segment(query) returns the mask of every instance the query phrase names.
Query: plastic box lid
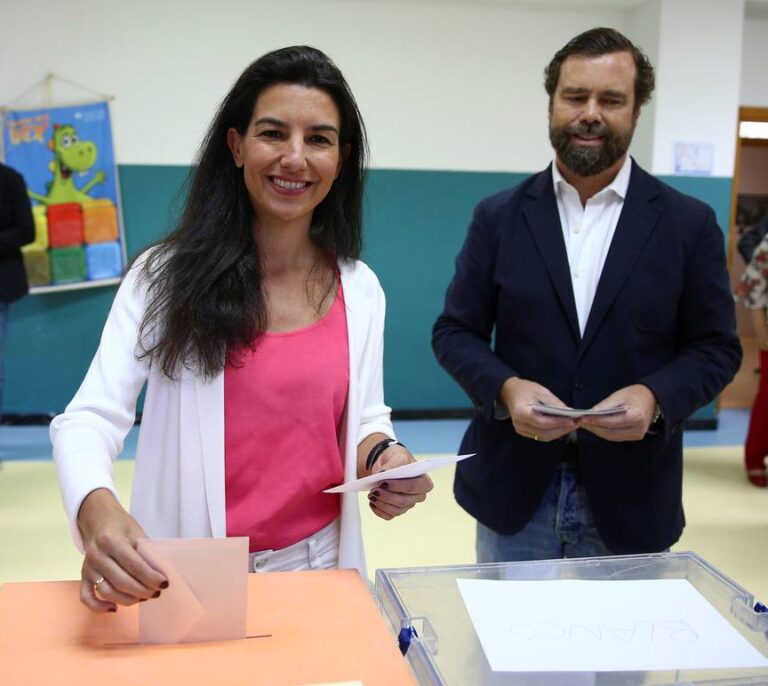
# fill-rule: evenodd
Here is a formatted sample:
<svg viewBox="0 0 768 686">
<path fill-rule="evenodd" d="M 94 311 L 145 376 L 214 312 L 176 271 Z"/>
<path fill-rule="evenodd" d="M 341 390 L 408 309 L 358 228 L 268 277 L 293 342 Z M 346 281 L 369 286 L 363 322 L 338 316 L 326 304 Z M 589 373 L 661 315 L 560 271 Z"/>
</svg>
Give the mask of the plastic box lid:
<svg viewBox="0 0 768 686">
<path fill-rule="evenodd" d="M 456 583 L 456 579 L 508 579 L 525 580 L 578 579 L 597 580 L 620 579 L 685 579 L 762 654 L 768 656 L 768 614 L 755 609 L 755 600 L 750 593 L 692 552 L 654 554 L 476 565 L 387 569 L 376 570 L 376 593 L 382 613 L 388 620 L 394 633 L 411 639 L 406 654 L 417 678 L 422 685 L 468 686 L 612 686 L 626 686 L 674 684 L 732 686 L 748 684 L 768 684 L 768 669 L 696 670 L 653 672 L 555 672 L 520 673 L 491 671 Z"/>
</svg>

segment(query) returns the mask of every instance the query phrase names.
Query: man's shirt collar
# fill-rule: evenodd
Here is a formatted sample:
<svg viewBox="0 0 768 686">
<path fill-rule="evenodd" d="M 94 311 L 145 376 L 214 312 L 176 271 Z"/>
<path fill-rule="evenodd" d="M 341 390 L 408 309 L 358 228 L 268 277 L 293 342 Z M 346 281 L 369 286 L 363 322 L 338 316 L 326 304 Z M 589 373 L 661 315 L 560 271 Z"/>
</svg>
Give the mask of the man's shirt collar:
<svg viewBox="0 0 768 686">
<path fill-rule="evenodd" d="M 602 189 L 592 197 L 611 191 L 623 200 L 626 196 L 630 179 L 632 162 L 631 157 L 627 154 L 624 162 L 612 182 Z M 559 170 L 556 159 L 552 163 L 552 174 L 553 182 L 556 193 L 558 193 L 565 188 L 576 189 L 564 178 Z"/>
</svg>

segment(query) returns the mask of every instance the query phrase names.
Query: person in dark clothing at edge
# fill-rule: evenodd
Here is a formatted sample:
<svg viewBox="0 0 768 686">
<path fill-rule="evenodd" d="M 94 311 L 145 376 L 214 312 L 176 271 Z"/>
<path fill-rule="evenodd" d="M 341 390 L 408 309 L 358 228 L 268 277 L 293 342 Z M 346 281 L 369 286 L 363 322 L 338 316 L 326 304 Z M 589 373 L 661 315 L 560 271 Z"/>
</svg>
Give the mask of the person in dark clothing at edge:
<svg viewBox="0 0 768 686">
<path fill-rule="evenodd" d="M 2 419 L 4 381 L 4 351 L 9 325 L 9 305 L 28 293 L 28 283 L 20 249 L 23 245 L 33 242 L 35 233 L 31 207 L 23 177 L 13 169 L 0 163 L 0 419 Z"/>
</svg>

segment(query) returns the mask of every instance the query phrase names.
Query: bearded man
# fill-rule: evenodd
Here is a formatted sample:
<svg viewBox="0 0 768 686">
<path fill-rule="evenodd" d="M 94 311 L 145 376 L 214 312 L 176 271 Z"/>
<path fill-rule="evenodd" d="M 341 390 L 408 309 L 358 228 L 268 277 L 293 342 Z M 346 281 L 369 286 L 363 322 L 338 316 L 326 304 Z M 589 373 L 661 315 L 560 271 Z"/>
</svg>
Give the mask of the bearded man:
<svg viewBox="0 0 768 686">
<path fill-rule="evenodd" d="M 574 38 L 556 54 L 545 70 L 550 138 L 556 154 L 554 164 L 512 189 L 487 198 L 477 206 L 447 292 L 444 310 L 433 328 L 433 348 L 440 363 L 464 389 L 477 408 L 459 450 L 478 454 L 458 464 L 453 491 L 460 505 L 477 519 L 477 557 L 484 562 L 660 552 L 677 542 L 684 526 L 682 502 L 682 431 L 684 421 L 696 410 L 714 399 L 740 368 L 741 352 L 726 271 L 723 234 L 710 207 L 667 186 L 641 169 L 627 154 L 642 106 L 649 100 L 654 86 L 653 66 L 629 39 L 613 29 L 595 28 Z"/>
</svg>

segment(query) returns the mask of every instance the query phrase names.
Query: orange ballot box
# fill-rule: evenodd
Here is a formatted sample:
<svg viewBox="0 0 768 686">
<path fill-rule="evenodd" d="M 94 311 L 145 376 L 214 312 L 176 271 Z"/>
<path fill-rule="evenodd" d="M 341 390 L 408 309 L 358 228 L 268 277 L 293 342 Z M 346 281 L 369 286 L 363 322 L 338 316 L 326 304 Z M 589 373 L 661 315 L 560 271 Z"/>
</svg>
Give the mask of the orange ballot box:
<svg viewBox="0 0 768 686">
<path fill-rule="evenodd" d="M 299 686 L 358 682 L 368 686 L 417 686 L 362 577 L 352 570 L 249 574 L 247 638 L 227 641 L 157 645 L 138 644 L 138 607 L 121 607 L 117 613 L 94 615 L 79 603 L 79 581 L 8 583 L 0 587 L 0 685 L 13 686 L 52 684 L 59 686 L 113 686 L 175 684 L 187 686 L 221 684 L 256 684 L 270 686 Z"/>
</svg>

